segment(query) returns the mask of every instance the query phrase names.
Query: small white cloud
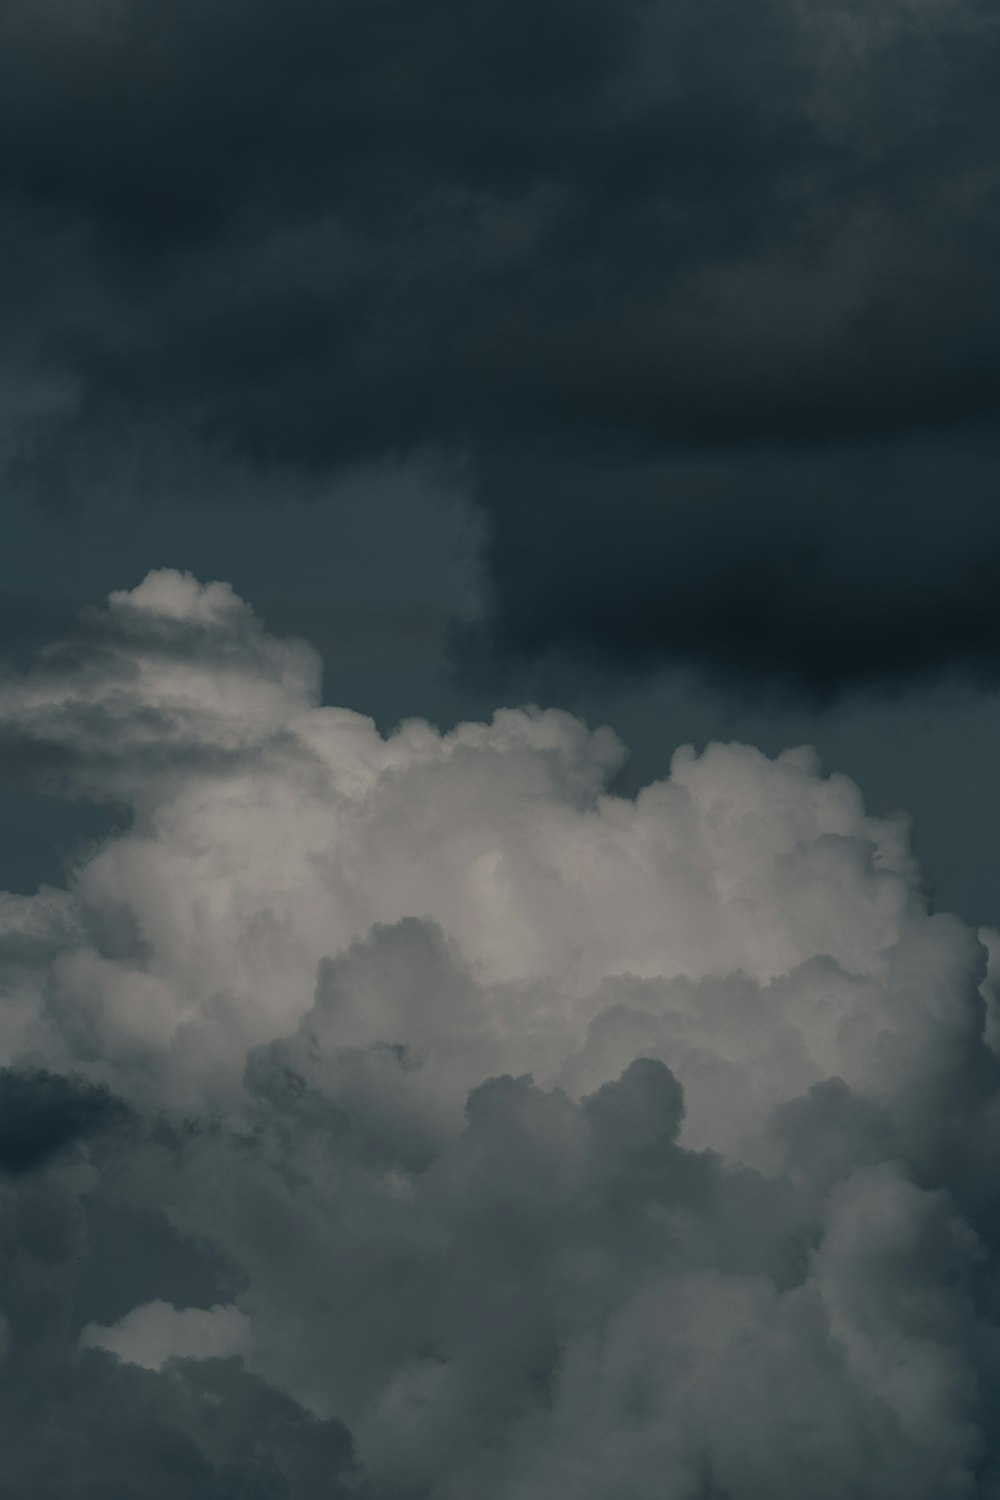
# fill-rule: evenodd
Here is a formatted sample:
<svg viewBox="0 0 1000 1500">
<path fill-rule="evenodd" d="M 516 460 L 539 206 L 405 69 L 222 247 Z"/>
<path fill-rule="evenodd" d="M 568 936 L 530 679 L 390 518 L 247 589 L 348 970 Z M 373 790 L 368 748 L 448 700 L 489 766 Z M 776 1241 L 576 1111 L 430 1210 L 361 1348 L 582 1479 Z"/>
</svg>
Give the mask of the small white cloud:
<svg viewBox="0 0 1000 1500">
<path fill-rule="evenodd" d="M 99 1348 L 118 1356 L 122 1361 L 157 1371 L 171 1358 L 222 1358 L 248 1355 L 252 1342 L 251 1320 L 234 1305 L 217 1305 L 208 1309 L 196 1308 L 179 1309 L 167 1302 L 158 1299 L 136 1307 L 115 1324 L 108 1326 L 92 1323 L 83 1328 L 80 1340 L 81 1348 Z"/>
</svg>

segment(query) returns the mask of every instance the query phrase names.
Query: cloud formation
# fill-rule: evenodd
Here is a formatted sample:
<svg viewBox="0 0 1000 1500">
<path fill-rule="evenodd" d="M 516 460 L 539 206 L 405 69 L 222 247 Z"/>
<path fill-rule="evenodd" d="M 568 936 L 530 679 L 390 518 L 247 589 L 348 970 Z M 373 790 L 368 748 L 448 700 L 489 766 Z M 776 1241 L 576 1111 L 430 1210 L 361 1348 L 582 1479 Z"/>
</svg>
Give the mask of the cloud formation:
<svg viewBox="0 0 1000 1500">
<path fill-rule="evenodd" d="M 31 1171 L 52 1156 L 113 1122 L 122 1112 L 106 1088 L 86 1084 L 72 1077 L 62 1077 L 40 1069 L 21 1070 L 5 1067 L 0 1072 L 0 1172 L 14 1175 Z"/>
<path fill-rule="evenodd" d="M 998 17 L 982 0 L 805 5 L 799 0 L 426 0 L 257 0 L 206 6 L 89 0 L 85 6 L 7 4 L 0 21 L 0 195 L 5 215 L 3 442 L 11 475 L 50 502 L 131 482 L 133 468 L 158 471 L 189 444 L 256 475 L 273 468 L 329 477 L 356 464 L 430 453 L 454 471 L 485 518 L 483 647 L 502 661 L 568 651 L 622 668 L 679 659 L 723 675 L 778 676 L 816 691 L 964 665 L 996 673 L 1000 536 L 995 519 L 1000 341 L 992 279 L 1000 248 L 996 185 Z"/>
<path fill-rule="evenodd" d="M 132 822 L 78 857 L 65 887 L 3 900 L 0 1113 L 7 1171 L 1 1179 L 4 1340 L 0 1473 L 11 1496 L 394 1497 L 554 1500 L 556 1496 L 753 1500 L 964 1500 L 999 1493 L 996 1138 L 999 1127 L 995 936 L 928 908 L 903 821 L 873 819 L 846 778 L 824 775 L 809 749 L 769 757 L 740 744 L 678 751 L 667 776 L 626 800 L 604 789 L 624 751 L 614 735 L 552 710 L 508 709 L 445 734 L 414 720 L 384 738 L 365 717 L 320 703 L 318 661 L 305 644 L 273 640 L 229 587 L 164 570 L 90 614 L 72 640 L 0 689 L 0 729 L 65 790 L 128 808 Z"/>
<path fill-rule="evenodd" d="M 110 1327 L 94 1324 L 85 1326 L 80 1339 L 81 1347 L 103 1349 L 125 1362 L 158 1371 L 172 1359 L 224 1359 L 247 1352 L 250 1341 L 249 1320 L 237 1308 L 219 1305 L 206 1309 L 196 1307 L 179 1309 L 160 1299 L 134 1308 L 116 1324 Z"/>
</svg>

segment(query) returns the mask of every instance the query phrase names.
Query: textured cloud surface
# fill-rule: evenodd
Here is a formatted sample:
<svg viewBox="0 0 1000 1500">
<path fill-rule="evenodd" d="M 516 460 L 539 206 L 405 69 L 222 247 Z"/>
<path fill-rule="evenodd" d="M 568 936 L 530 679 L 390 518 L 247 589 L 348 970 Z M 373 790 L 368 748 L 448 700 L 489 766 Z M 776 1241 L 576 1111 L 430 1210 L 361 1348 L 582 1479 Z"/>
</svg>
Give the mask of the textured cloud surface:
<svg viewBox="0 0 1000 1500">
<path fill-rule="evenodd" d="M 989 0 L 402 0 L 79 0 L 6 0 L 0 8 L 0 309 L 0 462 L 29 492 L 63 500 L 131 487 L 134 467 L 161 475 L 192 444 L 203 460 L 328 477 L 351 465 L 432 451 L 465 465 L 470 495 L 486 518 L 487 639 L 505 660 L 567 647 L 621 664 L 681 658 L 724 672 L 778 673 L 820 689 L 972 662 L 995 673 L 1000 654 L 997 409 L 1000 401 L 1000 315 L 997 304 L 1000 17 Z"/>
<path fill-rule="evenodd" d="M 272 639 L 228 586 L 161 571 L 87 615 L 72 639 L 0 688 L 0 733 L 53 786 L 119 807 L 121 830 L 76 858 L 65 885 L 0 903 L 0 1168 L 3 1341 L 0 1468 L 5 1495 L 27 1496 L 334 1497 L 715 1500 L 947 1500 L 1000 1494 L 997 1152 L 1000 1073 L 988 956 L 997 939 L 927 907 L 903 823 L 868 817 L 856 788 L 799 749 L 772 759 L 739 744 L 678 751 L 668 774 L 628 801 L 604 790 L 624 751 L 614 735 L 554 711 L 512 708 L 444 735 L 415 720 L 383 739 L 367 718 L 320 704 L 318 661 L 306 645 Z"/>
</svg>

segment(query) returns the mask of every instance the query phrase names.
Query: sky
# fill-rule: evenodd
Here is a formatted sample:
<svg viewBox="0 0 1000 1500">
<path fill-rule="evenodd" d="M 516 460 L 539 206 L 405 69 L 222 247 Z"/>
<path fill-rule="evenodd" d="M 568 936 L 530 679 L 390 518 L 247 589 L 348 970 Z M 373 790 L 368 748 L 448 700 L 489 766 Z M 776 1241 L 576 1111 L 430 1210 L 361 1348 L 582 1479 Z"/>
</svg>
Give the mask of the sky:
<svg viewBox="0 0 1000 1500">
<path fill-rule="evenodd" d="M 1000 797 L 1000 299 L 1000 14 L 985 0 L 81 0 L 0 0 L 0 1489 L 11 1500 L 605 1500 L 996 1500 L 1000 1495 L 1000 1220 L 992 1177 L 1000 1117 Z"/>
</svg>

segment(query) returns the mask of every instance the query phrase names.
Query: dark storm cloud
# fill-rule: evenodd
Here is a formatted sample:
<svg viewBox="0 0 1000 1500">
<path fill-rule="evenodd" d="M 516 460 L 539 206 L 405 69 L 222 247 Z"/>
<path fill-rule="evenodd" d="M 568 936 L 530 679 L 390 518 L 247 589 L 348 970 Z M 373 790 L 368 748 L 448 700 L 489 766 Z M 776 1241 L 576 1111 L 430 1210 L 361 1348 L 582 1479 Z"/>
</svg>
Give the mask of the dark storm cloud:
<svg viewBox="0 0 1000 1500">
<path fill-rule="evenodd" d="M 0 1172 L 15 1174 L 29 1172 L 74 1142 L 82 1140 L 121 1120 L 126 1111 L 105 1087 L 96 1087 L 79 1079 L 62 1077 L 42 1069 L 26 1070 L 3 1068 L 0 1072 Z"/>
<path fill-rule="evenodd" d="M 365 1494 L 364 1487 L 353 1483 L 350 1437 L 337 1422 L 320 1422 L 230 1360 L 180 1361 L 161 1374 L 118 1361 L 100 1350 L 78 1350 L 71 1315 L 80 1268 L 89 1254 L 90 1215 L 86 1200 L 59 1176 L 35 1172 L 0 1183 L 0 1262 L 5 1316 L 0 1323 L 0 1429 L 4 1494 L 15 1500 L 59 1500 L 110 1495 L 126 1500 L 307 1500 Z M 113 1280 L 138 1248 L 148 1253 L 149 1245 L 122 1240 L 106 1258 L 105 1274 Z"/>
<path fill-rule="evenodd" d="M 27 1385 L 18 1366 L 0 1373 L 1 1427 L 5 1448 L 5 1492 L 14 1500 L 50 1500 L 107 1495 L 123 1500 L 337 1500 L 366 1494 L 364 1488 L 351 1482 L 349 1437 L 336 1422 L 317 1422 L 298 1406 L 227 1361 L 176 1366 L 167 1376 L 122 1366 L 103 1353 L 88 1351 L 80 1357 L 46 1368 Z"/>
<path fill-rule="evenodd" d="M 498 658 L 541 656 L 557 645 L 603 669 L 653 669 L 667 652 L 721 678 L 725 686 L 764 675 L 808 686 L 816 700 L 850 684 L 951 668 L 957 663 L 993 680 L 1000 660 L 1000 532 L 993 501 L 1000 479 L 1000 450 L 979 430 L 956 433 L 869 437 L 793 447 L 770 440 L 735 453 L 701 446 L 666 456 L 648 446 L 610 452 L 585 438 L 576 447 L 501 458 L 484 480 L 482 494 L 493 518 L 490 568 L 493 608 L 487 624 L 457 627 L 452 634 L 460 662 L 481 670 L 483 644 Z M 570 509 L 551 502 L 560 493 L 572 498 Z"/>
<path fill-rule="evenodd" d="M 326 472 L 353 461 L 420 450 L 458 457 L 490 527 L 484 554 L 488 645 L 503 658 L 567 648 L 620 664 L 680 656 L 723 671 L 779 673 L 823 688 L 997 658 L 1000 533 L 986 502 L 1000 476 L 995 414 L 1000 383 L 1000 334 L 992 279 L 1000 247 L 996 175 L 1000 25 L 980 3 L 802 6 L 791 0 L 479 4 L 246 0 L 243 5 L 28 5 L 9 2 L 0 19 L 0 130 L 7 236 L 5 379 L 13 469 L 49 495 L 72 495 L 82 460 L 112 465 L 121 444 L 161 450 L 183 431 L 245 463 Z M 915 427 L 938 446 L 928 468 Z"/>
</svg>

